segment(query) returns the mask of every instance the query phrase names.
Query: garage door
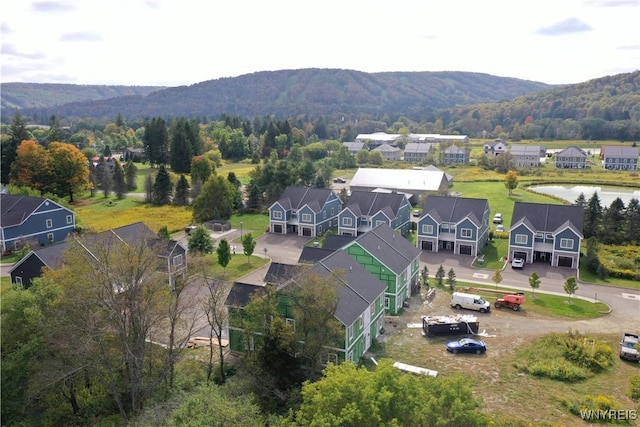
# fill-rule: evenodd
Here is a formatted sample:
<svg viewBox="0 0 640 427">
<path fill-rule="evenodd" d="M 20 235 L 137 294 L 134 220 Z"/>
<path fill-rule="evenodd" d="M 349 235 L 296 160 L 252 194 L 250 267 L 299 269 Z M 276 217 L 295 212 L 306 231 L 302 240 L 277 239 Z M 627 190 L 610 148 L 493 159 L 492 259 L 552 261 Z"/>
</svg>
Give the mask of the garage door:
<svg viewBox="0 0 640 427">
<path fill-rule="evenodd" d="M 305 227 L 304 229 L 303 227 L 302 234 L 303 236 L 307 236 L 307 237 L 311 236 L 311 229 L 307 227 Z"/>
<path fill-rule="evenodd" d="M 471 255 L 472 253 L 472 246 L 468 245 L 460 245 L 459 248 L 459 253 L 462 255 Z"/>
<path fill-rule="evenodd" d="M 422 241 L 422 250 L 427 250 L 432 251 L 433 249 L 433 242 L 429 241 Z"/>
<path fill-rule="evenodd" d="M 572 263 L 573 259 L 572 257 L 560 256 L 559 257 L 558 262 L 558 266 L 563 267 L 572 267 Z"/>
<path fill-rule="evenodd" d="M 514 258 L 520 258 L 524 260 L 526 263 L 527 259 L 527 253 L 525 252 L 521 252 L 515 251 L 514 254 Z"/>
<path fill-rule="evenodd" d="M 273 228 L 273 232 L 276 233 L 282 233 L 282 225 L 276 224 L 274 224 Z"/>
</svg>

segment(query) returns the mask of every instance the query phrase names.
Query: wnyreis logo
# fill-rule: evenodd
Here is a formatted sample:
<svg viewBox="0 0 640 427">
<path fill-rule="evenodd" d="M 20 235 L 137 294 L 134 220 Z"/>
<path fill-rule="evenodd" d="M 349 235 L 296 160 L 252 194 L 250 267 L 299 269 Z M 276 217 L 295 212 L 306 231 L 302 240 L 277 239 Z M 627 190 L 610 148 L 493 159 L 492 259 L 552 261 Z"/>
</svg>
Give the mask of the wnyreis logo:
<svg viewBox="0 0 640 427">
<path fill-rule="evenodd" d="M 598 420 L 603 421 L 622 421 L 637 420 L 637 410 L 603 410 L 597 409 L 599 410 L 580 410 L 580 416 L 583 420 L 588 421 L 594 421 Z"/>
</svg>

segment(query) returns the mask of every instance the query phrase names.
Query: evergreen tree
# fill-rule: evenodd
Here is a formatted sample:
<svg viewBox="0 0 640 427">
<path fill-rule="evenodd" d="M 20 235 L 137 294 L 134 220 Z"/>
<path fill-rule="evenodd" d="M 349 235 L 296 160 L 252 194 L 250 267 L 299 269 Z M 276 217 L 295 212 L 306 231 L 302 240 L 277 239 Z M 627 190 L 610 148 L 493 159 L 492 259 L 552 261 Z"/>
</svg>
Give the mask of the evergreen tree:
<svg viewBox="0 0 640 427">
<path fill-rule="evenodd" d="M 585 211 L 584 224 L 583 231 L 584 229 L 584 237 L 587 238 L 594 236 L 598 237 L 600 232 L 600 226 L 602 218 L 603 210 L 597 192 L 594 192 L 592 196 L 589 200 L 587 208 Z"/>
<path fill-rule="evenodd" d="M 103 154 L 102 154 L 105 158 L 109 158 L 112 157 L 112 153 L 109 145 L 107 144 L 106 144 L 103 150 Z"/>
<path fill-rule="evenodd" d="M 149 203 L 153 202 L 153 194 L 154 182 L 153 178 L 151 174 L 150 174 L 146 176 L 145 181 L 145 201 Z"/>
<path fill-rule="evenodd" d="M 440 265 L 437 271 L 435 276 L 438 286 L 442 287 L 444 283 L 444 279 L 446 274 L 444 267 L 441 265 Z"/>
<path fill-rule="evenodd" d="M 170 234 L 168 230 L 168 227 L 165 225 L 160 228 L 158 232 L 158 237 L 162 239 L 170 239 Z"/>
<path fill-rule="evenodd" d="M 186 118 L 178 118 L 174 123 L 171 129 L 171 138 L 170 163 L 172 170 L 177 173 L 190 173 L 191 164 L 194 154 L 193 147 L 194 149 L 193 133 Z"/>
<path fill-rule="evenodd" d="M 263 203 L 262 197 L 262 193 L 260 189 L 253 179 L 249 182 L 248 190 L 247 209 L 251 212 L 256 213 L 261 211 Z"/>
<path fill-rule="evenodd" d="M 625 231 L 626 241 L 630 244 L 636 245 L 640 245 L 640 204 L 638 199 L 632 198 L 629 202 L 626 212 L 626 218 Z"/>
<path fill-rule="evenodd" d="M 213 240 L 206 227 L 200 224 L 196 229 L 192 231 L 188 239 L 188 248 L 189 252 L 193 253 L 208 254 L 213 253 L 214 247 Z"/>
<path fill-rule="evenodd" d="M 181 174 L 177 184 L 176 185 L 175 193 L 174 198 L 174 204 L 181 206 L 188 205 L 189 189 L 190 189 L 188 181 L 183 173 Z"/>
<path fill-rule="evenodd" d="M 203 222 L 215 219 L 226 219 L 231 217 L 235 190 L 229 181 L 219 176 L 213 176 L 205 183 L 200 195 L 193 201 L 193 213 L 194 219 L 198 222 Z"/>
<path fill-rule="evenodd" d="M 456 275 L 452 267 L 447 274 L 447 283 L 451 291 L 455 290 L 456 282 Z"/>
<path fill-rule="evenodd" d="M 421 286 L 426 290 L 430 289 L 429 288 L 429 270 L 427 266 L 425 265 L 422 270 L 420 276 L 421 282 Z"/>
<path fill-rule="evenodd" d="M 110 168 L 109 162 L 103 157 L 100 157 L 100 161 L 98 165 L 98 169 L 100 172 L 100 185 L 103 192 L 105 198 L 107 198 L 111 193 L 113 185 L 113 173 Z"/>
<path fill-rule="evenodd" d="M 583 192 L 582 191 L 576 200 L 575 199 L 574 205 L 579 206 L 585 209 L 586 209 L 588 205 L 587 201 Z"/>
<path fill-rule="evenodd" d="M 606 244 L 620 244 L 628 239 L 624 236 L 624 232 L 626 219 L 625 206 L 623 201 L 618 196 L 605 211 L 603 215 L 601 237 L 599 240 Z"/>
<path fill-rule="evenodd" d="M 145 151 L 147 159 L 153 168 L 157 165 L 166 164 L 168 159 L 169 138 L 166 123 L 162 118 L 153 118 L 151 122 L 147 122 L 145 125 L 143 140 L 145 145 Z"/>
<path fill-rule="evenodd" d="M 160 165 L 160 166 L 153 185 L 152 198 L 152 203 L 157 206 L 160 206 L 170 204 L 172 196 L 173 190 L 173 185 L 170 177 L 164 165 Z"/>
<path fill-rule="evenodd" d="M 596 237 L 592 236 L 586 240 L 586 261 L 587 269 L 593 273 L 597 273 L 600 262 L 598 255 L 598 247 L 599 243 Z"/>
<path fill-rule="evenodd" d="M 9 137 L 6 139 L 2 138 L 0 163 L 2 166 L 0 169 L 0 182 L 3 184 L 9 184 L 9 177 L 10 167 L 15 161 L 17 154 L 17 149 L 22 141 L 32 139 L 26 127 L 26 122 L 20 112 L 17 109 L 9 130 Z"/>
<path fill-rule="evenodd" d="M 127 190 L 133 190 L 137 189 L 137 185 L 136 181 L 137 175 L 137 166 L 130 159 L 125 165 L 125 177 Z"/>
<path fill-rule="evenodd" d="M 62 142 L 66 141 L 64 134 L 60 126 L 59 119 L 54 115 L 52 115 L 49 120 L 50 126 L 47 137 L 47 143 L 56 142 Z"/>
<path fill-rule="evenodd" d="M 127 187 L 126 185 L 124 171 L 122 167 L 118 161 L 115 161 L 113 176 L 113 184 L 116 196 L 119 199 L 124 199 Z"/>
<path fill-rule="evenodd" d="M 231 259 L 231 250 L 229 244 L 227 240 L 223 238 L 220 241 L 216 250 L 217 259 L 218 263 L 222 266 L 225 271 Z"/>
</svg>

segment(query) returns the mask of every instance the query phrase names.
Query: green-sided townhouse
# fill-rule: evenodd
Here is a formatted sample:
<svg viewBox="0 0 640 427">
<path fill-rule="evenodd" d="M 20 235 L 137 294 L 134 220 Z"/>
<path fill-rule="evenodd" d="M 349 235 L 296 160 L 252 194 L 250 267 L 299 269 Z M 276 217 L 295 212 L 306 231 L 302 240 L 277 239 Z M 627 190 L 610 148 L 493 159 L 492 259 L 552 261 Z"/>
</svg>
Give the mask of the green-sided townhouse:
<svg viewBox="0 0 640 427">
<path fill-rule="evenodd" d="M 365 234 L 360 236 L 350 243 L 343 249 L 369 272 L 375 276 L 386 285 L 385 298 L 385 308 L 391 314 L 397 314 L 406 299 L 410 297 L 412 289 L 418 280 L 420 250 L 413 245 L 405 238 L 386 224 L 381 224 Z"/>
<path fill-rule="evenodd" d="M 337 281 L 338 304 L 334 316 L 340 323 L 342 330 L 342 338 L 339 343 L 327 346 L 324 357 L 327 362 L 340 363 L 346 360 L 358 361 L 370 347 L 373 342 L 382 332 L 384 325 L 384 297 L 386 286 L 343 251 L 337 251 L 313 265 L 312 269 L 322 277 Z M 248 339 L 240 324 L 243 308 L 249 301 L 251 293 L 264 290 L 264 286 L 235 283 L 227 299 L 229 314 L 228 336 L 231 352 L 245 352 L 254 345 L 254 340 Z M 279 299 L 278 313 L 287 319 L 287 323 L 294 325 L 293 311 L 285 296 Z M 272 276 L 270 281 L 276 282 L 278 287 L 287 286 L 296 281 L 290 274 L 291 269 L 275 265 L 276 269 L 285 273 L 281 281 Z"/>
</svg>

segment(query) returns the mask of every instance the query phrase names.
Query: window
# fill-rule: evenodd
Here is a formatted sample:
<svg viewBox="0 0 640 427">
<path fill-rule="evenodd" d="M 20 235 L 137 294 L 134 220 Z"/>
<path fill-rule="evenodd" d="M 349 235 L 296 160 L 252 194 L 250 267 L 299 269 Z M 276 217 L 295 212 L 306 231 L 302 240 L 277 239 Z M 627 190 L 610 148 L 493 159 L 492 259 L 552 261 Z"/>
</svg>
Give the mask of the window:
<svg viewBox="0 0 640 427">
<path fill-rule="evenodd" d="M 574 247 L 574 239 L 562 238 L 560 240 L 560 248 L 565 249 L 573 249 Z"/>
<path fill-rule="evenodd" d="M 282 219 L 282 212 L 280 211 L 273 211 L 272 215 L 273 219 Z"/>
<path fill-rule="evenodd" d="M 472 229 L 464 228 L 462 228 L 461 231 L 461 237 L 466 238 L 471 238 L 472 236 Z"/>
<path fill-rule="evenodd" d="M 348 328 L 348 336 L 349 340 L 352 339 L 353 335 L 353 326 L 355 325 L 350 325 Z"/>
<path fill-rule="evenodd" d="M 433 234 L 433 225 L 429 225 L 431 224 L 427 225 L 423 225 L 422 228 L 422 234 L 426 234 L 430 235 Z"/>
<path fill-rule="evenodd" d="M 384 301 L 384 305 L 385 309 L 389 309 L 389 305 L 390 303 L 389 298 L 385 297 Z"/>
<path fill-rule="evenodd" d="M 332 363 L 335 365 L 337 365 L 338 361 L 338 355 L 335 353 L 328 353 L 327 361 L 328 363 Z"/>
<path fill-rule="evenodd" d="M 335 212 L 335 208 L 332 207 L 330 211 L 332 217 L 333 215 L 334 217 Z"/>
<path fill-rule="evenodd" d="M 554 239 L 554 238 L 552 233 L 546 233 L 546 240 L 553 241 Z"/>
<path fill-rule="evenodd" d="M 541 232 L 537 232 L 536 235 L 536 239 L 538 239 L 542 240 L 543 238 L 543 233 Z"/>
<path fill-rule="evenodd" d="M 53 224 L 52 223 L 52 219 L 47 219 L 46 222 L 46 227 L 48 228 L 52 228 Z"/>
<path fill-rule="evenodd" d="M 515 237 L 515 243 L 520 244 L 527 244 L 528 242 L 528 236 L 523 234 L 516 234 Z"/>
<path fill-rule="evenodd" d="M 71 224 L 73 223 L 73 219 L 72 215 L 67 215 L 66 218 L 66 222 L 67 224 Z"/>
<path fill-rule="evenodd" d="M 326 211 L 323 211 L 323 219 L 326 219 Z"/>
<path fill-rule="evenodd" d="M 370 316 L 372 319 L 375 315 L 375 303 L 373 304 L 371 304 L 370 309 Z"/>
<path fill-rule="evenodd" d="M 386 224 L 386 221 L 377 220 L 376 222 L 376 226 L 378 226 L 382 224 Z"/>
<path fill-rule="evenodd" d="M 303 221 L 301 222 L 311 222 L 311 214 L 302 214 L 301 220 Z"/>
<path fill-rule="evenodd" d="M 176 266 L 181 266 L 183 263 L 183 258 L 182 254 L 180 254 L 173 257 L 173 265 Z"/>
<path fill-rule="evenodd" d="M 22 286 L 23 283 L 22 278 L 23 277 L 17 276 L 15 278 L 15 284 L 18 285 Z"/>
<path fill-rule="evenodd" d="M 352 225 L 352 218 L 348 217 L 343 217 L 342 223 L 343 221 L 343 226 L 351 227 Z"/>
<path fill-rule="evenodd" d="M 54 234 L 52 233 L 48 233 L 47 235 L 47 239 L 49 243 L 50 244 L 54 242 Z"/>
<path fill-rule="evenodd" d="M 295 332 L 295 320 L 291 318 L 285 318 L 286 324 L 287 326 L 292 327 Z"/>
<path fill-rule="evenodd" d="M 443 223 L 441 226 L 442 231 L 448 231 L 449 229 L 449 224 L 447 223 Z"/>
<path fill-rule="evenodd" d="M 322 226 L 320 226 L 322 225 L 318 226 L 318 233 L 321 234 L 322 232 Z"/>
</svg>

